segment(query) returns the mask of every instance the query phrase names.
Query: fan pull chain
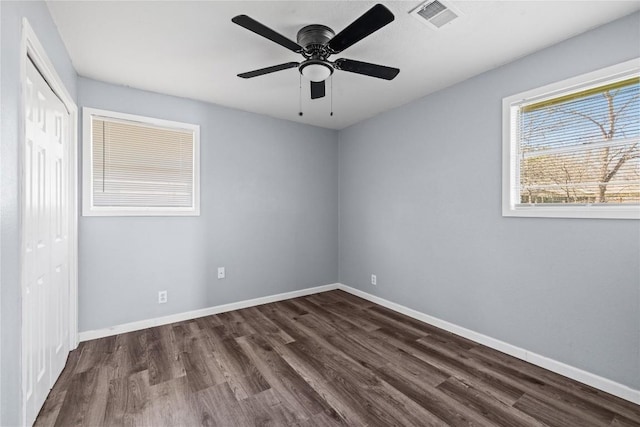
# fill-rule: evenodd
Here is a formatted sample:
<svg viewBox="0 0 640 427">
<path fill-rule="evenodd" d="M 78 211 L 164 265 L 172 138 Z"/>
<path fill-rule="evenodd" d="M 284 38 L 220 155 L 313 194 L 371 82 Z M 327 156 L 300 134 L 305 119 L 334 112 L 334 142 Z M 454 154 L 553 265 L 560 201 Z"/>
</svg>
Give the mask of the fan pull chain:
<svg viewBox="0 0 640 427">
<path fill-rule="evenodd" d="M 302 76 L 303 75 L 299 74 L 299 116 L 303 116 L 302 107 Z"/>
<path fill-rule="evenodd" d="M 330 87 L 331 85 L 330 92 L 330 103 L 331 107 L 330 116 L 333 116 L 333 75 L 331 75 L 330 80 Z"/>
</svg>

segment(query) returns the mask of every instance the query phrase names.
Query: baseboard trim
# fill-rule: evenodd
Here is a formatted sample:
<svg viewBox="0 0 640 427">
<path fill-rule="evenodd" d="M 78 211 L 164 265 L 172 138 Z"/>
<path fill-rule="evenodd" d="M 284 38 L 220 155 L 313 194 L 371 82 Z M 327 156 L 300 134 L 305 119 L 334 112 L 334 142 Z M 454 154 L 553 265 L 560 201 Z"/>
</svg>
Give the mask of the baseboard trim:
<svg viewBox="0 0 640 427">
<path fill-rule="evenodd" d="M 415 310 L 399 304 L 340 283 L 326 285 L 299 290 L 200 309 L 161 317 L 122 324 L 107 328 L 87 331 L 79 333 L 79 341 L 86 341 L 197 318 L 255 306 L 309 295 L 339 289 L 408 316 L 497 350 L 611 394 L 634 403 L 640 404 L 640 391 L 608 379 L 516 346 Z"/>
<path fill-rule="evenodd" d="M 101 329 L 85 331 L 79 333 L 79 342 L 86 341 L 144 329 L 197 318 L 265 304 L 309 295 L 322 292 L 338 289 L 338 283 L 320 286 L 288 292 L 231 303 L 195 310 L 170 315 L 161 317 L 132 322 Z"/>
<path fill-rule="evenodd" d="M 640 391 L 600 376 L 566 364 L 488 336 L 423 313 L 349 286 L 339 283 L 337 288 L 349 293 L 421 321 L 497 350 L 564 376 L 640 405 Z"/>
</svg>

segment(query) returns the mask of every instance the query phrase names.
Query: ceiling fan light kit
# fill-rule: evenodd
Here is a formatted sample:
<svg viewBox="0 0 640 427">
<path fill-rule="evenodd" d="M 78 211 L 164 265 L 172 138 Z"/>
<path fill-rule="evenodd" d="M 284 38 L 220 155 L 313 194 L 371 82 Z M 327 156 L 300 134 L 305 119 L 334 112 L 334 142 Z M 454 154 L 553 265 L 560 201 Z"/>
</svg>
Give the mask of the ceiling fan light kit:
<svg viewBox="0 0 640 427">
<path fill-rule="evenodd" d="M 332 76 L 334 70 L 338 70 L 360 74 L 387 80 L 391 80 L 396 77 L 400 70 L 396 68 L 341 58 L 332 62 L 328 59 L 331 55 L 339 53 L 393 21 L 395 16 L 382 4 L 377 4 L 336 35 L 332 29 L 324 25 L 316 24 L 305 26 L 298 31 L 295 42 L 246 15 L 239 15 L 232 18 L 232 22 L 274 42 L 304 57 L 302 62 L 291 62 L 238 74 L 242 78 L 251 78 L 291 68 L 297 67 L 300 74 L 311 82 L 311 99 L 317 99 L 325 96 L 325 80 Z"/>
<path fill-rule="evenodd" d="M 313 82 L 321 82 L 325 80 L 330 77 L 333 72 L 333 67 L 325 62 L 313 60 L 307 60 L 300 64 L 299 67 L 300 72 L 304 77 Z"/>
</svg>

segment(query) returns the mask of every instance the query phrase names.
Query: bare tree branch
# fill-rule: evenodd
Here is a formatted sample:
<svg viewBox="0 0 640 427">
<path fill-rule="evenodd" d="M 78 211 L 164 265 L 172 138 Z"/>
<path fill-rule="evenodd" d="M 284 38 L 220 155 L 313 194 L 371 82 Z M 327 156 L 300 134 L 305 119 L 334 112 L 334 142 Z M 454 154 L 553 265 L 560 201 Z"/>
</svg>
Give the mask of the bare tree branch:
<svg viewBox="0 0 640 427">
<path fill-rule="evenodd" d="M 637 95 L 632 97 L 615 113 L 616 117 L 616 121 L 617 120 L 623 111 L 634 101 L 639 98 L 640 98 L 640 94 Z"/>
<path fill-rule="evenodd" d="M 609 182 L 627 160 L 628 160 L 635 157 L 630 157 L 630 153 L 634 150 L 637 145 L 638 144 L 634 144 L 628 151 L 627 153 L 620 158 L 612 170 L 612 171 L 607 174 L 604 182 Z M 640 157 L 640 154 L 636 155 Z"/>
<path fill-rule="evenodd" d="M 567 114 L 571 114 L 579 116 L 585 119 L 590 121 L 600 128 L 601 131 L 604 138 L 607 138 L 607 132 L 602 124 L 601 124 L 589 116 L 583 113 L 576 111 L 560 109 L 561 108 L 554 108 L 553 111 L 556 111 L 561 112 Z"/>
<path fill-rule="evenodd" d="M 608 139 L 612 139 L 615 132 L 615 125 L 616 119 L 613 100 L 615 95 L 611 95 L 608 91 L 602 94 L 607 100 L 609 116 L 609 122 L 610 126 L 608 135 Z M 616 91 L 616 95 L 617 93 L 620 91 Z"/>
</svg>

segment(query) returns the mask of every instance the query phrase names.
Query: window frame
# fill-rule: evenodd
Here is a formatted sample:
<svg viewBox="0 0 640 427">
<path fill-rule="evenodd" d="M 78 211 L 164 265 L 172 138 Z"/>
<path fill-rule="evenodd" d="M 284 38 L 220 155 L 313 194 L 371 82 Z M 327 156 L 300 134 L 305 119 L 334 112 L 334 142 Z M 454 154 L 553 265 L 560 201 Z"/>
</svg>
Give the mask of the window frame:
<svg viewBox="0 0 640 427">
<path fill-rule="evenodd" d="M 82 150 L 83 154 L 82 181 L 83 188 L 82 195 L 83 216 L 200 216 L 200 129 L 199 125 L 118 112 L 87 107 L 83 107 L 82 112 L 83 133 Z M 193 132 L 193 191 L 191 207 L 153 207 L 149 206 L 137 207 L 127 207 L 119 206 L 115 207 L 99 206 L 93 206 L 93 166 L 92 121 L 93 117 L 102 117 L 106 119 L 121 120 L 139 123 L 144 126 L 157 127 L 180 130 L 185 130 Z"/>
<path fill-rule="evenodd" d="M 503 98 L 502 107 L 502 217 L 531 217 L 576 218 L 626 219 L 640 219 L 640 205 L 563 204 L 553 205 L 523 205 L 519 203 L 519 173 L 520 163 L 518 158 L 519 142 L 517 135 L 517 130 L 513 124 L 513 115 L 522 103 L 528 104 L 554 98 L 567 93 L 580 91 L 590 87 L 602 85 L 609 81 L 620 80 L 640 74 L 640 57 L 631 60 L 574 77 L 519 93 L 508 97 Z"/>
</svg>

